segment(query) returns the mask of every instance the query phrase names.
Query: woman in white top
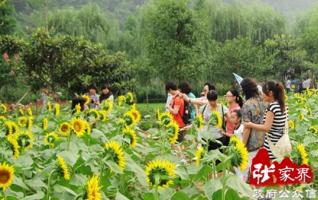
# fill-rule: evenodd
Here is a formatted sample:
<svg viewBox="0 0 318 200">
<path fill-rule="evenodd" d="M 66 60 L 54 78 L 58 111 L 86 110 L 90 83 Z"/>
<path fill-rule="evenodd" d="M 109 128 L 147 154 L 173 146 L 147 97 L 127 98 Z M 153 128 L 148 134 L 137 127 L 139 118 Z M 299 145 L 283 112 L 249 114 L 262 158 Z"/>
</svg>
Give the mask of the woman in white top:
<svg viewBox="0 0 318 200">
<path fill-rule="evenodd" d="M 99 102 L 102 103 L 103 101 L 108 99 L 113 102 L 114 100 L 114 99 L 111 89 L 108 85 L 106 85 L 101 88 L 102 92 L 100 96 L 99 97 Z"/>
</svg>

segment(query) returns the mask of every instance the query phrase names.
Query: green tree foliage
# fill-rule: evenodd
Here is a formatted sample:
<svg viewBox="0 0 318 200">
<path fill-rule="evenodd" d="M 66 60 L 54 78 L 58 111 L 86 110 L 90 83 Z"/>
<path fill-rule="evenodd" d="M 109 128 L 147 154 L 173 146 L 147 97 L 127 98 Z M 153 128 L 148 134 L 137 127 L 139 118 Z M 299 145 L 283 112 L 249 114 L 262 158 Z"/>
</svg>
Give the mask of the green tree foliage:
<svg viewBox="0 0 318 200">
<path fill-rule="evenodd" d="M 192 61 L 195 60 L 196 55 L 195 48 L 194 49 L 197 40 L 195 36 L 196 23 L 195 22 L 192 10 L 187 5 L 187 1 L 160 0 L 162 1 L 155 1 L 148 5 L 148 12 L 145 17 L 146 23 L 145 30 L 147 34 L 146 38 L 147 42 L 147 54 L 151 66 L 156 68 L 162 80 L 172 80 L 195 79 L 195 68 Z"/>
<path fill-rule="evenodd" d="M 251 38 L 250 39 L 255 42 L 262 42 L 271 37 L 275 34 L 279 34 L 284 32 L 285 25 L 283 16 L 280 15 L 269 6 L 258 2 L 258 4 L 254 3 L 244 4 L 239 1 L 235 1 L 232 3 L 225 3 L 220 0 L 198 0 L 194 7 L 197 11 L 201 21 L 204 23 L 207 32 L 211 37 L 217 41 L 223 42 L 229 39 L 233 39 L 239 36 Z"/>
<path fill-rule="evenodd" d="M 8 0 L 1 0 L 0 3 L 0 35 L 3 34 L 9 34 L 13 32 L 14 32 L 16 23 L 14 16 L 14 9 L 12 6 L 10 1 Z"/>
<path fill-rule="evenodd" d="M 119 53 L 114 55 L 107 55 L 102 47 L 94 44 L 81 38 L 76 38 L 71 36 L 59 35 L 51 35 L 44 30 L 40 30 L 35 33 L 31 39 L 30 44 L 26 49 L 23 56 L 23 60 L 25 64 L 24 72 L 27 76 L 28 82 L 33 90 L 37 90 L 44 86 L 50 87 L 54 92 L 62 88 L 66 89 L 71 94 L 84 92 L 87 86 L 94 83 L 98 87 L 108 82 L 118 90 L 117 92 L 124 92 L 132 88 L 131 70 L 130 63 L 126 60 L 124 55 Z"/>
<path fill-rule="evenodd" d="M 74 36 L 82 36 L 86 39 L 88 39 L 93 42 L 98 42 L 103 44 L 106 46 L 109 36 L 110 26 L 111 26 L 106 17 L 101 11 L 97 5 L 87 5 L 76 11 L 74 8 L 67 8 L 62 10 L 51 12 L 49 18 L 48 24 L 49 28 L 57 32 Z"/>
<path fill-rule="evenodd" d="M 300 73 L 309 65 L 305 62 L 306 54 L 305 50 L 299 47 L 295 38 L 290 35 L 286 35 L 282 34 L 283 35 L 276 35 L 271 39 L 266 40 L 265 43 L 265 47 L 267 51 L 267 53 L 273 57 L 274 59 L 272 71 L 276 73 L 276 78 L 280 78 L 283 79 L 284 75 L 289 68 L 297 70 L 299 74 Z"/>
<path fill-rule="evenodd" d="M 221 48 L 219 48 L 218 53 L 215 57 L 214 62 L 210 62 L 212 66 L 207 74 L 210 74 L 209 80 L 215 80 L 215 82 L 225 82 L 230 83 L 233 79 L 232 73 L 237 73 L 245 76 L 246 77 L 254 77 L 260 80 L 264 79 L 264 76 L 267 76 L 266 70 L 271 67 L 272 63 L 271 57 L 266 55 L 263 47 L 254 45 L 250 39 L 246 38 L 237 38 L 232 40 L 227 40 Z"/>
<path fill-rule="evenodd" d="M 306 51 L 308 55 L 307 59 L 311 61 L 311 62 L 318 63 L 318 37 L 317 39 L 318 31 L 318 5 L 311 10 L 302 16 L 299 20 L 297 24 L 295 32 L 296 32 L 296 35 L 300 37 L 299 43 Z"/>
</svg>

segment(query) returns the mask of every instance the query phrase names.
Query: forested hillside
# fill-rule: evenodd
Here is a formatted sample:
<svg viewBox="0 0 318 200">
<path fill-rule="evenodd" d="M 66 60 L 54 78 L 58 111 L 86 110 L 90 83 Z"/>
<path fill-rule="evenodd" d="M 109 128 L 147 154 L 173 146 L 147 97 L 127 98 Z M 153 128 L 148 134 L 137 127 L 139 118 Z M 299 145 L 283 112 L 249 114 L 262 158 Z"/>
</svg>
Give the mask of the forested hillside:
<svg viewBox="0 0 318 200">
<path fill-rule="evenodd" d="M 164 96 L 163 83 L 168 80 L 188 80 L 193 86 L 195 93 L 199 93 L 202 84 L 207 81 L 215 83 L 219 91 L 223 92 L 230 87 L 233 80 L 232 72 L 245 76 L 253 76 L 261 81 L 272 78 L 284 81 L 288 72 L 293 72 L 290 76 L 299 79 L 314 75 L 310 70 L 315 70 L 318 62 L 317 19 L 315 1 L 283 1 L 257 0 L 253 1 L 239 0 L 184 0 L 180 1 L 170 0 L 67 0 L 12 0 L 3 5 L 6 14 L 2 18 L 7 21 L 1 27 L 2 34 L 12 33 L 27 44 L 39 35 L 39 28 L 49 33 L 48 42 L 52 45 L 58 45 L 62 41 L 66 42 L 63 35 L 78 38 L 74 41 L 86 40 L 100 46 L 107 55 L 121 54 L 121 61 L 128 67 L 125 73 L 130 74 L 130 80 L 125 84 L 114 81 L 116 93 L 124 92 L 128 83 L 134 82 L 133 86 L 138 87 L 137 95 L 142 101 L 146 99 L 161 100 Z M 129 79 L 119 75 L 119 77 L 101 77 L 97 74 L 83 74 L 61 88 L 66 94 L 75 92 L 76 88 L 84 87 L 93 79 L 99 83 L 115 80 Z M 85 71 L 90 68 L 96 68 L 97 60 L 84 52 L 77 52 L 90 62 L 82 64 L 83 70 L 78 66 L 78 71 Z M 67 59 L 61 63 L 47 63 L 43 61 L 36 64 L 45 67 L 49 65 L 60 66 L 62 71 L 76 65 Z M 7 47 L 11 45 L 16 39 L 2 39 L 2 52 L 8 51 Z M 44 81 L 48 85 L 53 85 L 54 77 Z M 35 63 L 29 63 L 31 67 L 27 73 L 34 73 L 33 68 Z M 62 46 L 72 49 L 69 43 L 64 43 Z M 80 86 L 76 87 L 70 86 L 81 81 Z M 13 54 L 18 52 L 9 49 Z M 41 49 L 33 49 L 42 53 Z"/>
</svg>

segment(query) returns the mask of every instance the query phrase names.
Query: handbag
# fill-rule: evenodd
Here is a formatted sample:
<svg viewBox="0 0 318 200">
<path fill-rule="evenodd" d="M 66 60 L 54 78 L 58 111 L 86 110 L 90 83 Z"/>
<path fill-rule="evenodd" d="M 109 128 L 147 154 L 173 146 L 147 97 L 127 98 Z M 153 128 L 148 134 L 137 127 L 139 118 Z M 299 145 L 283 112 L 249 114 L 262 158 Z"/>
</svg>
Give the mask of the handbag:
<svg viewBox="0 0 318 200">
<path fill-rule="evenodd" d="M 277 142 L 275 145 L 274 145 L 270 139 L 269 137 L 268 139 L 268 143 L 271 151 L 274 156 L 279 160 L 281 160 L 285 158 L 283 157 L 288 157 L 290 154 L 292 150 L 292 148 L 288 133 L 288 119 L 286 115 L 286 117 L 284 131 L 283 135 L 282 136 Z M 287 113 L 286 114 L 287 116 Z"/>
</svg>

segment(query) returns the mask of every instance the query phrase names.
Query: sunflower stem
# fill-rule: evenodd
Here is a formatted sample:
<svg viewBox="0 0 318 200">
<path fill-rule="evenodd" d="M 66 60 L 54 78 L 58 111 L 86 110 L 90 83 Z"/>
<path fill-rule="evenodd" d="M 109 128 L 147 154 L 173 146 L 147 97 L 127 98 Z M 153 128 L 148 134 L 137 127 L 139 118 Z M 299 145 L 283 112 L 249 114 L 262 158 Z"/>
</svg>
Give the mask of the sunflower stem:
<svg viewBox="0 0 318 200">
<path fill-rule="evenodd" d="M 6 200 L 6 196 L 4 188 L 2 191 L 1 189 L 1 191 L 3 195 L 3 199 Z"/>
<path fill-rule="evenodd" d="M 67 148 L 69 151 L 70 149 L 70 145 L 71 139 L 71 135 L 69 135 L 67 141 L 68 141 Z"/>
<path fill-rule="evenodd" d="M 155 193 L 155 199 L 158 200 L 160 199 L 160 194 L 159 196 L 158 188 L 156 186 Z"/>
<path fill-rule="evenodd" d="M 50 173 L 48 178 L 48 182 L 47 187 L 48 187 L 47 190 L 46 199 L 48 200 L 49 199 L 50 189 L 50 183 L 52 174 L 56 171 L 55 170 L 54 168 Z"/>
</svg>

